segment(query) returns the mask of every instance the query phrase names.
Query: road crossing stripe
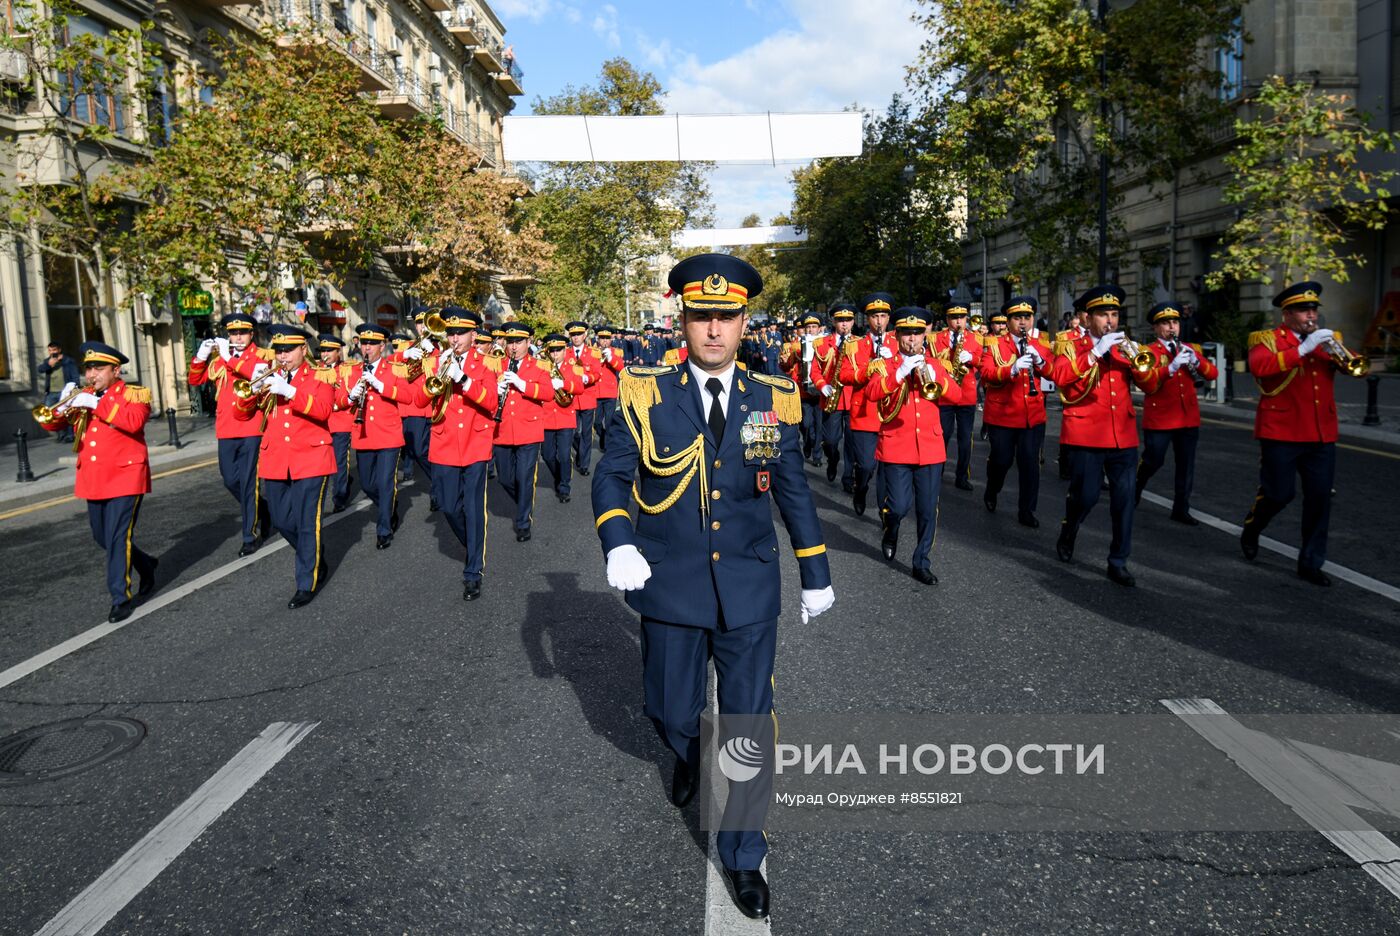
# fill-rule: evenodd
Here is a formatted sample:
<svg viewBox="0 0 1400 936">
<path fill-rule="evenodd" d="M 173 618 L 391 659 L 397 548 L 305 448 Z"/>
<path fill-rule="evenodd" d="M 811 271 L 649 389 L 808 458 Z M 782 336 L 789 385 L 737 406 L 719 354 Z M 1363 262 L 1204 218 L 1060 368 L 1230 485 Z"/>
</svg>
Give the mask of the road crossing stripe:
<svg viewBox="0 0 1400 936">
<path fill-rule="evenodd" d="M 1162 699 L 1162 704 L 1233 761 L 1252 778 L 1289 807 L 1335 846 L 1360 864 L 1362 868 L 1393 895 L 1400 898 L 1400 848 L 1391 839 L 1367 825 L 1324 787 L 1320 779 L 1300 770 L 1281 770 L 1278 765 L 1291 762 L 1285 746 L 1281 740 L 1247 728 L 1209 699 Z"/>
<path fill-rule="evenodd" d="M 26 660 L 0 672 L 0 688 L 4 688 L 102 638 L 122 629 L 146 616 L 246 567 L 287 546 L 286 540 L 280 537 L 274 541 L 269 541 L 250 556 L 237 559 L 175 589 L 158 593 L 149 600 L 138 606 L 126 620 L 115 623 L 104 622 Z M 334 524 L 369 506 L 372 502 L 366 498 L 358 502 L 342 513 L 323 520 L 323 528 Z"/>
<path fill-rule="evenodd" d="M 753 920 L 743 915 L 738 909 L 730 895 L 728 884 L 718 856 L 716 832 L 710 829 L 707 837 L 706 864 L 707 874 L 704 936 L 750 936 L 754 934 L 771 932 L 771 921 Z M 712 716 L 719 717 L 716 691 L 717 677 L 711 664 L 708 668 L 708 701 Z M 700 782 L 727 782 L 721 779 L 701 776 Z M 767 878 L 766 857 L 760 869 Z M 718 757 L 711 757 L 711 763 L 717 765 Z M 712 736 L 712 745 L 717 740 Z"/>
<path fill-rule="evenodd" d="M 1332 576 L 1400 604 L 1400 588 L 1385 582 L 1328 561 L 1323 564 L 1323 570 Z M 1191 514 L 1203 524 L 1229 534 L 1237 539 L 1242 532 L 1242 527 L 1192 508 Z M 1296 562 L 1298 549 L 1266 536 L 1260 536 L 1259 546 Z M 1172 500 L 1145 490 L 1142 497 L 1144 501 L 1171 510 Z"/>
<path fill-rule="evenodd" d="M 94 936 L 210 826 L 320 723 L 316 722 L 296 723 L 273 723 L 103 873 L 40 929 L 36 936 Z"/>
</svg>

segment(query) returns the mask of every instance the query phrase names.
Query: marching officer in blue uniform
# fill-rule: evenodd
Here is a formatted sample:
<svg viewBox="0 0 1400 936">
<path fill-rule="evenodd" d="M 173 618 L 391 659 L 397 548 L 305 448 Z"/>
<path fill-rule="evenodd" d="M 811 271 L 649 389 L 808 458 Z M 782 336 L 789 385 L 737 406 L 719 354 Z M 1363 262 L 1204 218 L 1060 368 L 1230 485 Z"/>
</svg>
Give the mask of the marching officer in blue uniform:
<svg viewBox="0 0 1400 936">
<path fill-rule="evenodd" d="M 643 326 L 642 335 L 638 344 L 638 363 L 644 366 L 655 366 L 661 363 L 666 350 L 665 342 L 656 335 L 654 323 L 648 322 Z"/>
<path fill-rule="evenodd" d="M 644 710 L 677 758 L 670 797 L 679 808 L 688 803 L 699 785 L 700 721 L 706 698 L 707 660 L 715 661 L 720 715 L 770 716 L 773 703 L 772 679 L 781 587 L 770 499 L 776 502 L 799 563 L 803 620 L 826 611 L 834 601 L 823 535 L 805 475 L 799 436 L 802 403 L 791 379 L 746 372 L 735 363 L 750 298 L 759 295 L 763 282 L 755 269 L 731 255 L 707 254 L 685 259 L 672 270 L 668 284 L 680 297 L 688 360 L 678 365 L 630 367 L 623 372 L 611 442 L 597 469 L 591 492 L 596 525 L 606 558 L 608 581 L 641 616 Z M 718 850 L 740 910 L 753 918 L 768 916 L 769 892 L 759 868 L 768 848 L 759 823 L 718 831 Z M 635 522 L 630 512 L 635 478 L 639 511 Z M 771 775 L 766 784 L 744 784 L 749 790 L 771 788 Z M 745 797 L 731 788 L 730 805 Z"/>
</svg>

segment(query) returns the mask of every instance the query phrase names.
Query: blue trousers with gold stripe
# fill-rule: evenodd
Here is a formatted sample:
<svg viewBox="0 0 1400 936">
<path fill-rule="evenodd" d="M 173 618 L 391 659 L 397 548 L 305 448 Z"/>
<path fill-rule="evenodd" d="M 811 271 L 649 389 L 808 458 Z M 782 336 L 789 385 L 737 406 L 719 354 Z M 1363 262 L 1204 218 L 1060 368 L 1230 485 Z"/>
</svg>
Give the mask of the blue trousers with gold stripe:
<svg viewBox="0 0 1400 936">
<path fill-rule="evenodd" d="M 257 472 L 259 448 L 262 440 L 259 435 L 244 438 L 218 439 L 218 458 L 220 474 L 225 488 L 240 504 L 242 519 L 242 540 L 244 544 L 253 544 L 256 535 L 260 510 Z"/>
<path fill-rule="evenodd" d="M 857 490 L 868 490 L 873 477 L 876 488 L 875 505 L 883 505 L 884 497 L 884 478 L 879 470 L 875 455 L 877 448 L 879 433 L 873 431 L 851 430 L 849 434 L 852 442 L 853 462 L 855 469 L 854 483 Z"/>
<path fill-rule="evenodd" d="M 431 424 L 427 416 L 403 416 L 402 427 L 405 439 L 405 447 L 409 458 L 402 463 L 404 481 L 414 477 L 413 465 L 417 465 L 426 477 L 431 478 L 431 469 L 428 459 L 431 434 Z"/>
<path fill-rule="evenodd" d="M 707 661 L 712 658 L 716 667 L 718 711 L 723 715 L 765 715 L 773 712 L 773 677 L 777 623 L 775 619 L 728 630 L 721 626 L 711 629 L 675 625 L 645 618 L 641 618 L 644 697 L 644 709 L 664 743 L 698 775 L 700 764 L 700 719 L 706 705 Z M 768 848 L 763 832 L 723 830 L 717 833 L 718 854 L 724 867 L 737 870 L 758 870 Z"/>
<path fill-rule="evenodd" d="M 536 443 L 516 446 L 496 445 L 494 449 L 494 460 L 498 480 L 507 494 L 517 504 L 513 527 L 517 531 L 529 530 L 531 525 L 538 464 L 541 445 Z"/>
<path fill-rule="evenodd" d="M 113 604 L 123 604 L 129 601 L 134 593 L 132 573 L 150 569 L 154 560 L 133 544 L 134 529 L 143 495 L 133 495 L 106 499 L 88 501 L 88 515 L 93 538 L 107 553 L 106 571 L 107 583 Z"/>
<path fill-rule="evenodd" d="M 350 496 L 350 481 L 349 454 L 351 443 L 351 435 L 348 431 L 341 433 L 332 433 L 332 443 L 337 469 L 332 482 L 332 504 L 337 507 L 342 507 L 347 503 Z"/>
<path fill-rule="evenodd" d="M 540 457 L 552 475 L 554 489 L 558 494 L 567 495 L 571 493 L 572 465 L 572 445 L 576 432 L 572 429 L 562 429 L 554 430 L 546 429 L 544 435 L 544 441 L 540 450 Z"/>
<path fill-rule="evenodd" d="M 322 502 L 331 475 L 293 480 L 262 480 L 263 494 L 268 503 L 273 525 L 295 549 L 295 576 L 297 591 L 315 591 L 320 585 Z"/>
<path fill-rule="evenodd" d="M 607 435 L 616 407 L 616 398 L 603 399 L 599 398 L 594 424 L 598 435 L 600 452 L 606 452 Z"/>
<path fill-rule="evenodd" d="M 930 566 L 929 555 L 936 535 L 938 507 L 944 464 L 914 465 L 881 462 L 879 469 L 883 479 L 884 500 L 881 505 L 888 524 L 897 531 L 902 520 L 913 509 L 917 524 L 917 538 L 911 562 L 912 568 L 928 570 Z"/>
<path fill-rule="evenodd" d="M 578 410 L 576 416 L 576 431 L 572 445 L 577 465 L 586 470 L 591 469 L 591 460 L 593 425 L 597 410 Z"/>
<path fill-rule="evenodd" d="M 357 467 L 363 491 L 376 506 L 376 534 L 380 537 L 392 536 L 393 530 L 392 518 L 396 510 L 397 500 L 397 474 L 400 452 L 398 448 L 373 450 L 360 450 L 356 452 Z"/>
<path fill-rule="evenodd" d="M 1108 564 L 1124 569 L 1131 552 L 1132 527 L 1135 510 L 1134 486 L 1138 455 L 1137 447 L 1117 449 L 1064 445 L 1069 461 L 1071 478 L 1066 497 L 1066 512 L 1063 525 L 1074 536 L 1099 498 L 1105 475 L 1110 485 L 1110 512 L 1112 533 Z"/>
<path fill-rule="evenodd" d="M 433 463 L 432 492 L 448 525 L 466 549 L 466 557 L 463 572 L 463 582 L 481 582 L 485 559 L 487 519 L 486 491 L 488 460 L 466 466 L 445 465 Z"/>
<path fill-rule="evenodd" d="M 940 417 L 943 437 L 947 446 L 951 440 L 956 439 L 958 451 L 955 469 L 955 479 L 970 482 L 970 474 L 973 426 L 976 414 L 976 404 L 952 405 L 940 407 Z"/>
<path fill-rule="evenodd" d="M 1301 540 L 1297 564 L 1300 569 L 1318 570 L 1325 563 L 1331 502 L 1331 490 L 1335 475 L 1336 443 L 1295 443 L 1261 439 L 1260 483 L 1255 502 L 1245 521 L 1246 528 L 1258 533 L 1295 498 L 1295 479 L 1300 480 L 1303 494 Z"/>
<path fill-rule="evenodd" d="M 1039 455 L 1044 441 L 1046 424 L 1029 427 L 1009 427 L 983 424 L 990 444 L 986 468 L 986 497 L 994 498 L 999 494 L 1014 462 L 1018 472 L 1018 514 L 1034 514 L 1038 507 L 1038 494 L 1040 479 Z"/>
</svg>

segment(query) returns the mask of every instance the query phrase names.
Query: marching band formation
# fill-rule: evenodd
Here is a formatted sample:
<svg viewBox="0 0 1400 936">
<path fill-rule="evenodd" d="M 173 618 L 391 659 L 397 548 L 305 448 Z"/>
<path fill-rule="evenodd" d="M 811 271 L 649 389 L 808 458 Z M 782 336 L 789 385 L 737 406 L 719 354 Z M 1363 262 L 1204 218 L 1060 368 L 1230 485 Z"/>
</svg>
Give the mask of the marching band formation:
<svg viewBox="0 0 1400 936">
<path fill-rule="evenodd" d="M 248 557 L 275 528 L 294 549 L 293 610 L 313 601 L 329 575 L 322 547 L 323 511 L 342 512 L 350 501 L 350 453 L 361 490 L 375 509 L 376 549 L 390 549 L 399 524 L 398 484 L 415 467 L 430 476 L 430 512 L 440 513 L 464 550 L 463 598 L 480 598 L 485 567 L 488 481 L 493 476 L 511 501 L 516 542 L 530 541 L 541 463 L 560 503 L 571 501 L 574 472 L 592 477 L 592 508 L 610 582 L 641 617 L 644 709 L 676 759 L 670 798 L 683 807 L 697 790 L 707 661 L 717 668 L 720 713 L 769 715 L 780 590 L 773 506 L 787 529 L 800 573 L 802 620 L 824 613 L 835 601 L 825 544 L 805 468 L 824 464 L 827 483 L 841 483 L 856 518 L 866 514 L 873 485 L 884 560 L 895 561 L 905 518 L 914 517 L 911 576 L 928 586 L 945 466 L 956 489 L 970 490 L 974 424 L 980 410 L 988 447 L 982 503 L 993 514 L 1015 465 L 1018 523 L 1035 529 L 1050 394 L 1061 408 L 1059 466 L 1069 485 L 1054 551 L 1072 562 L 1078 533 L 1106 489 L 1112 534 L 1105 572 L 1118 585 L 1134 585 L 1129 566 L 1135 505 L 1171 449 L 1175 464 L 1172 520 L 1194 526 L 1190 505 L 1200 421 L 1197 386 L 1218 376 L 1200 346 L 1179 341 L 1179 311 L 1168 301 L 1149 310 L 1153 341 L 1135 342 L 1120 323 L 1125 293 L 1114 285 L 1095 286 L 1076 300 L 1074 326 L 1052 337 L 1035 328 L 1036 298 L 1013 295 L 985 324 L 956 302 L 937 315 L 879 292 L 788 323 L 749 321 L 747 303 L 763 289 L 758 272 L 733 256 L 707 254 L 685 259 L 671 272 L 670 287 L 681 298 L 680 335 L 648 324 L 641 332 L 576 321 L 532 344 L 532 328 L 513 320 L 486 334 L 480 315 L 458 305 L 416 314 L 414 337 L 366 323 L 355 328 L 360 360 L 347 361 L 341 335 L 312 336 L 291 325 L 271 325 L 259 346 L 251 317 L 233 313 L 193 356 L 189 384 L 214 384 L 219 466 L 224 485 L 241 508 L 239 557 Z M 1363 377 L 1369 364 L 1318 323 L 1321 286 L 1305 281 L 1276 296 L 1280 325 L 1251 335 L 1248 365 L 1262 392 L 1254 429 L 1261 451 L 1259 488 L 1239 542 L 1251 561 L 1267 524 L 1303 489 L 1299 577 L 1322 586 L 1338 425 L 1332 385 L 1337 372 Z M 82 380 L 33 415 L 50 432 L 72 428 L 78 460 L 75 495 L 87 501 L 93 537 L 106 552 L 111 622 L 123 621 L 156 586 L 157 560 L 135 544 L 139 508 L 152 483 L 143 428 L 150 414 L 150 392 L 121 380 L 122 352 L 93 341 L 81 347 Z M 717 849 L 742 912 L 766 917 L 770 895 L 760 869 L 768 844 L 759 831 L 720 831 Z"/>
</svg>

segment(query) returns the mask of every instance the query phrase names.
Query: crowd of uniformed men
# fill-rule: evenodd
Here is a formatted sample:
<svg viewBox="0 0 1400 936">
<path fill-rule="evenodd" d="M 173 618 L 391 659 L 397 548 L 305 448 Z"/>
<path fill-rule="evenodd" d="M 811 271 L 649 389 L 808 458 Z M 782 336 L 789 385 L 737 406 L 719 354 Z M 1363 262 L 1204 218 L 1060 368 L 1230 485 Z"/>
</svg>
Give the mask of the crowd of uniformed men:
<svg viewBox="0 0 1400 936">
<path fill-rule="evenodd" d="M 530 540 L 540 465 L 560 502 L 571 500 L 573 474 L 593 471 L 593 519 L 605 553 L 608 580 L 641 616 L 645 708 L 676 758 L 671 797 L 681 807 L 695 794 L 706 659 L 715 660 L 721 713 L 767 714 L 771 709 L 779 593 L 771 498 L 788 530 L 801 573 L 802 619 L 822 613 L 836 600 L 805 465 L 825 466 L 826 481 L 849 492 L 853 516 L 865 515 L 873 486 L 884 559 L 895 560 L 904 519 L 914 514 L 913 578 L 933 585 L 931 555 L 944 476 L 970 491 L 975 416 L 988 443 L 982 501 L 994 513 L 1014 465 L 1019 524 L 1036 529 L 1048 396 L 1057 395 L 1062 418 L 1057 462 L 1069 483 L 1055 551 L 1071 562 L 1078 532 L 1105 489 L 1111 504 L 1107 577 L 1127 587 L 1134 507 L 1170 449 L 1176 462 L 1172 519 L 1188 525 L 1199 421 L 1198 388 L 1218 375 L 1200 346 L 1179 341 L 1179 310 L 1169 301 L 1150 309 L 1151 340 L 1132 341 L 1119 324 L 1125 294 L 1115 285 L 1097 286 L 1077 298 L 1071 328 L 1051 336 L 1036 328 L 1037 299 L 1014 295 L 983 323 L 957 302 L 934 313 L 878 292 L 790 322 L 749 322 L 746 306 L 763 286 L 755 270 L 731 256 L 711 254 L 686 259 L 671 272 L 670 286 L 682 301 L 680 332 L 648 325 L 639 333 L 581 320 L 542 337 L 515 320 L 487 330 L 477 312 L 456 305 L 417 313 L 414 336 L 366 323 L 355 328 L 356 360 L 347 360 L 345 337 L 272 324 L 260 346 L 250 316 L 226 315 L 222 336 L 200 344 L 189 371 L 190 385 L 214 384 L 219 463 L 224 485 L 241 507 L 241 557 L 251 554 L 274 528 L 294 547 L 295 583 L 290 609 L 312 602 L 328 576 L 321 535 L 324 512 L 345 510 L 353 476 L 376 511 L 375 546 L 389 549 L 399 526 L 398 485 L 416 467 L 430 479 L 430 510 L 441 515 L 464 548 L 463 598 L 480 597 L 487 545 L 487 480 L 493 476 L 511 501 L 516 541 Z M 1248 363 L 1262 393 L 1254 430 L 1262 451 L 1258 494 L 1245 519 L 1240 548 L 1252 561 L 1267 523 L 1304 488 L 1298 576 L 1321 586 L 1337 433 L 1333 377 L 1365 371 L 1332 331 L 1319 327 L 1320 286 L 1306 281 L 1277 295 L 1280 324 L 1251 336 Z M 72 427 L 79 454 L 75 495 L 87 501 L 93 536 L 106 552 L 111 622 L 122 621 L 156 586 L 157 561 L 134 544 L 139 507 L 152 486 L 144 430 L 150 411 L 150 392 L 120 379 L 127 358 L 116 348 L 90 341 L 81 350 L 83 380 L 35 415 L 52 432 Z M 769 892 L 759 870 L 767 842 L 753 830 L 721 832 L 717 844 L 740 910 L 766 916 Z"/>
</svg>

